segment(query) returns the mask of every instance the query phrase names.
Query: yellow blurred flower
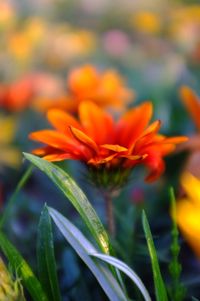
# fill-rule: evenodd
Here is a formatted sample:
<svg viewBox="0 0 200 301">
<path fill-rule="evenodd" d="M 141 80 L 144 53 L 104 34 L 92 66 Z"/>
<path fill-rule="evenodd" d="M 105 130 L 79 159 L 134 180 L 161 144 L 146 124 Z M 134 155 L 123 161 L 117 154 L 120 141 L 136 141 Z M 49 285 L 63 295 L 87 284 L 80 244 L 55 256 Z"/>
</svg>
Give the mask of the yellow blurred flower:
<svg viewBox="0 0 200 301">
<path fill-rule="evenodd" d="M 177 223 L 183 235 L 190 245 L 198 257 L 200 257 L 200 200 L 200 180 L 189 173 L 184 173 L 181 179 L 181 183 L 186 195 L 177 202 L 176 217 Z"/>
<path fill-rule="evenodd" d="M 200 5 L 191 5 L 187 6 L 183 6 L 172 11 L 172 17 L 174 21 L 181 22 L 191 21 L 192 22 L 200 22 Z"/>
<path fill-rule="evenodd" d="M 161 28 L 161 19 L 159 15 L 157 13 L 148 11 L 140 11 L 135 13 L 131 16 L 130 21 L 131 25 L 138 30 L 144 33 L 153 34 L 155 34 L 159 32 Z"/>
<path fill-rule="evenodd" d="M 31 44 L 27 38 L 26 34 L 23 32 L 15 32 L 8 40 L 8 50 L 11 55 L 18 61 L 23 62 L 25 62 L 31 58 L 32 49 L 32 45 Z"/>
<path fill-rule="evenodd" d="M 71 63 L 71 60 L 85 56 L 89 54 L 95 50 L 96 46 L 96 38 L 95 34 L 91 31 L 84 29 L 75 29 L 66 24 L 61 25 L 53 27 L 46 38 L 45 43 L 45 47 L 44 51 L 45 57 L 44 59 L 52 66 L 57 67 L 63 66 L 63 63 Z"/>
<path fill-rule="evenodd" d="M 195 44 L 199 41 L 200 21 L 200 5 L 190 5 L 188 6 L 184 6 L 174 9 L 171 13 L 169 23 L 169 32 L 172 38 L 176 40 L 183 47 L 188 51 L 192 50 Z"/>
<path fill-rule="evenodd" d="M 3 301 L 25 301 L 24 295 L 23 293 L 23 289 L 19 281 L 19 280 L 14 281 L 7 270 L 7 269 L 2 259 L 0 257 L 0 300 Z"/>
<path fill-rule="evenodd" d="M 24 33 L 28 41 L 33 45 L 37 45 L 37 44 L 41 43 L 41 42 L 48 30 L 48 27 L 44 20 L 39 18 L 33 17 L 29 19 L 28 19 L 24 26 Z"/>
<path fill-rule="evenodd" d="M 14 9 L 11 4 L 10 2 L 3 0 L 5 1 L 0 1 L 0 28 L 6 29 L 10 28 L 13 24 L 15 20 L 15 13 Z"/>
<path fill-rule="evenodd" d="M 18 61 L 22 63 L 25 63 L 33 59 L 33 55 L 36 50 L 38 46 L 41 46 L 44 40 L 45 33 L 47 32 L 47 28 L 45 22 L 42 20 L 38 18 L 29 18 L 24 24 L 22 29 L 21 30 L 17 30 L 17 28 L 8 38 L 7 44 L 9 54 L 12 56 Z"/>
<path fill-rule="evenodd" d="M 1 116 L 0 114 L 0 129 L 1 127 L 0 136 L 0 167 L 3 166 L 7 165 L 5 166 L 17 167 L 20 165 L 21 157 L 19 150 L 15 147 L 11 145 L 12 142 L 14 138 L 16 129 L 16 120 L 12 117 L 8 116 L 10 117 Z"/>
</svg>

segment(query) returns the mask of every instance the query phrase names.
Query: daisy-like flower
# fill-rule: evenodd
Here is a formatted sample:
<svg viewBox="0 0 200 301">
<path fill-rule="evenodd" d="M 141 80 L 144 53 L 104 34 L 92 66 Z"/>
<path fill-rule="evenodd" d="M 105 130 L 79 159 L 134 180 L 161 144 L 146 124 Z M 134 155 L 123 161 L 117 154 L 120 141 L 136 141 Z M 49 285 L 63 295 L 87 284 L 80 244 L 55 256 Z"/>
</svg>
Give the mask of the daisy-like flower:
<svg viewBox="0 0 200 301">
<path fill-rule="evenodd" d="M 200 180 L 189 173 L 184 173 L 181 179 L 181 183 L 183 188 L 185 192 L 185 197 L 178 200 L 176 208 L 176 220 L 179 227 L 183 235 L 195 252 L 199 258 L 200 256 L 200 222 L 199 224 L 200 216 Z"/>
<path fill-rule="evenodd" d="M 61 161 L 67 159 L 79 160 L 83 162 L 96 174 L 95 179 L 99 186 L 120 187 L 127 178 L 132 168 L 139 164 L 143 164 L 149 168 L 150 172 L 145 179 L 150 182 L 156 180 L 163 172 L 165 168 L 163 157 L 170 153 L 174 150 L 176 144 L 185 141 L 187 137 L 176 137 L 168 138 L 162 135 L 158 134 L 160 127 L 160 121 L 158 120 L 149 125 L 152 114 L 152 103 L 146 102 L 128 111 L 117 121 L 113 120 L 111 115 L 90 101 L 86 101 L 80 103 L 79 110 L 79 121 L 64 111 L 53 109 L 48 111 L 47 118 L 54 128 L 51 130 L 43 130 L 31 133 L 29 137 L 32 139 L 47 145 L 32 152 L 38 155 L 49 161 Z"/>
<path fill-rule="evenodd" d="M 86 100 L 90 100 L 94 102 L 101 107 L 110 107 L 118 109 L 123 109 L 125 104 L 131 100 L 134 95 L 132 91 L 125 86 L 124 80 L 115 70 L 109 69 L 105 71 L 101 72 L 97 70 L 94 66 L 90 65 L 84 65 L 76 68 L 71 71 L 67 79 L 68 97 L 68 101 L 71 102 L 71 111 L 77 111 L 77 108 L 80 102 Z"/>
</svg>

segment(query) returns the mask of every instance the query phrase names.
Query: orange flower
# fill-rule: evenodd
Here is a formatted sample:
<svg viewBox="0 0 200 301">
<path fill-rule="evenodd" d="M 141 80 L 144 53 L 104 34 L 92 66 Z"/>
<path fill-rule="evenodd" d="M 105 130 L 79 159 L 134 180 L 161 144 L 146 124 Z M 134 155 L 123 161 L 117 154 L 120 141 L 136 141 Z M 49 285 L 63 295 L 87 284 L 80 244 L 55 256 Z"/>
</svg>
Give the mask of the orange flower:
<svg viewBox="0 0 200 301">
<path fill-rule="evenodd" d="M 123 78 L 115 71 L 110 69 L 103 72 L 99 72 L 94 66 L 90 65 L 86 65 L 73 69 L 69 74 L 67 81 L 67 87 L 66 92 L 61 91 L 61 94 L 56 97 L 45 97 L 38 95 L 34 101 L 33 99 L 33 107 L 42 112 L 45 112 L 49 109 L 53 108 L 57 108 L 65 110 L 72 113 L 77 113 L 79 104 L 83 101 L 88 100 L 94 102 L 101 107 L 111 108 L 115 108 L 117 110 L 122 110 L 129 101 L 134 98 L 134 93 L 129 89 L 125 86 Z"/>
<path fill-rule="evenodd" d="M 196 133 L 192 135 L 188 141 L 179 147 L 179 151 L 188 151 L 190 152 L 185 164 L 184 170 L 194 175 L 199 178 L 200 176 L 199 163 L 200 165 L 200 137 L 199 133 Z M 180 90 L 180 93 L 181 99 L 194 122 L 198 131 L 200 131 L 200 99 L 196 93 L 193 90 L 186 86 L 182 86 Z"/>
<path fill-rule="evenodd" d="M 67 82 L 69 93 L 69 98 L 74 102 L 77 110 L 78 103 L 85 100 L 90 100 L 102 107 L 114 107 L 119 109 L 123 108 L 126 103 L 131 100 L 133 96 L 133 92 L 127 88 L 124 84 L 123 78 L 114 70 L 109 70 L 102 72 L 98 72 L 94 66 L 90 65 L 84 65 L 86 66 L 79 67 L 72 70 L 68 77 Z"/>
<path fill-rule="evenodd" d="M 193 90 L 186 86 L 182 86 L 180 90 L 180 92 L 181 98 L 186 108 L 190 114 L 198 130 L 200 130 L 200 99 L 197 95 Z"/>
<path fill-rule="evenodd" d="M 152 103 L 146 102 L 132 109 L 126 113 L 116 122 L 113 120 L 112 116 L 104 111 L 95 104 L 89 101 L 80 103 L 79 110 L 79 121 L 67 113 L 63 111 L 55 109 L 48 111 L 47 118 L 54 128 L 53 130 L 43 130 L 31 133 L 29 138 L 45 144 L 47 146 L 34 150 L 34 153 L 41 156 L 48 161 L 61 161 L 67 159 L 79 160 L 85 162 L 94 171 L 103 170 L 113 174 L 128 173 L 135 166 L 142 163 L 151 170 L 146 180 L 150 182 L 158 178 L 165 168 L 163 157 L 173 151 L 176 144 L 188 139 L 185 137 L 175 137 L 169 138 L 158 134 L 160 127 L 160 121 L 157 120 L 148 126 L 150 120 L 152 115 Z"/>
<path fill-rule="evenodd" d="M 33 89 L 31 81 L 25 78 L 23 79 L 15 82 L 9 85 L 0 85 L 0 107 L 2 107 L 10 111 L 21 111 L 28 107 L 30 103 L 32 95 L 33 95 Z"/>
</svg>

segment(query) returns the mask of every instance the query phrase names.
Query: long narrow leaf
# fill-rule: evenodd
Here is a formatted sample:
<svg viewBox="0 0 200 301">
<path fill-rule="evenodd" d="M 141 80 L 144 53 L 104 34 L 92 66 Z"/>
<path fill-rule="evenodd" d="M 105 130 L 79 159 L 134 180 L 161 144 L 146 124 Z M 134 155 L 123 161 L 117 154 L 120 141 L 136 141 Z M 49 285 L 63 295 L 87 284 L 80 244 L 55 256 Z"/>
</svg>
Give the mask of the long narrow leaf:
<svg viewBox="0 0 200 301">
<path fill-rule="evenodd" d="M 0 232 L 0 248 L 4 254 L 7 258 L 12 268 L 12 269 L 16 271 L 18 276 L 22 279 L 22 283 L 23 285 L 28 291 L 33 300 L 34 301 L 48 301 L 48 299 L 45 294 L 42 288 L 40 283 L 32 271 L 30 267 L 23 258 L 13 245 L 8 241 L 4 234 Z"/>
<path fill-rule="evenodd" d="M 98 253 L 91 253 L 91 256 L 98 258 L 108 263 L 118 269 L 125 273 L 135 284 L 138 288 L 146 301 L 151 301 L 150 295 L 149 294 L 142 281 L 136 273 L 127 265 L 123 262 L 112 256 L 107 255 Z"/>
<path fill-rule="evenodd" d="M 119 285 L 117 281 L 113 276 L 109 269 L 100 263 L 96 262 L 91 257 L 89 254 L 98 252 L 97 250 L 85 237 L 73 224 L 58 212 L 53 209 L 48 207 L 49 212 L 52 218 L 59 229 L 68 242 L 92 272 L 108 297 L 112 301 L 128 301 L 124 293 Z"/>
<path fill-rule="evenodd" d="M 38 229 L 37 253 L 38 263 L 39 278 L 43 287 L 44 288 L 49 300 L 56 301 L 60 301 L 61 299 L 58 282 L 56 269 L 56 265 L 54 251 L 53 238 L 51 220 L 48 211 L 47 207 L 45 206 L 41 214 Z"/>
<path fill-rule="evenodd" d="M 83 192 L 71 177 L 59 167 L 47 161 L 35 156 L 30 154 L 24 153 L 25 158 L 31 162 L 47 175 L 58 187 L 70 201 L 79 213 L 88 227 L 91 233 L 102 251 L 107 254 L 109 253 L 109 242 L 107 234 L 101 222 L 92 206 Z"/>
<path fill-rule="evenodd" d="M 156 300 L 159 301 L 168 301 L 167 293 L 166 290 L 162 277 L 160 270 L 160 269 L 157 256 L 156 251 L 153 240 L 149 224 L 144 211 L 143 210 L 142 219 L 143 227 L 145 234 L 145 235 L 147 242 L 148 247 L 151 260 L 152 267 L 153 273 L 155 290 L 156 296 Z"/>
</svg>

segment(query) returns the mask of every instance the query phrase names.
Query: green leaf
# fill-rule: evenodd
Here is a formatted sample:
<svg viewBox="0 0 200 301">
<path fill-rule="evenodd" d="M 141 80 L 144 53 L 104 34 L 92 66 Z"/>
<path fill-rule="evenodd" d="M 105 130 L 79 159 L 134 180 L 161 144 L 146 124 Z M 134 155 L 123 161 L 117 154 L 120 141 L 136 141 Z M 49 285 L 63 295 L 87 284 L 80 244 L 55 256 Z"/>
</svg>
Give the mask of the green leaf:
<svg viewBox="0 0 200 301">
<path fill-rule="evenodd" d="M 166 290 L 162 277 L 160 270 L 160 269 L 157 256 L 156 251 L 153 240 L 150 228 L 145 212 L 143 210 L 142 216 L 143 230 L 144 228 L 145 236 L 146 238 L 149 251 L 151 262 L 153 273 L 154 280 L 154 284 L 156 296 L 156 300 L 159 301 L 167 301 L 168 299 Z"/>
<path fill-rule="evenodd" d="M 59 167 L 47 161 L 35 156 L 30 154 L 24 153 L 25 158 L 31 162 L 47 175 L 58 187 L 64 194 L 69 200 L 79 213 L 88 227 L 90 231 L 103 253 L 109 254 L 109 242 L 107 234 L 101 222 L 92 206 L 83 192 L 71 177 Z"/>
<path fill-rule="evenodd" d="M 12 269 L 17 273 L 18 277 L 22 279 L 23 286 L 27 289 L 29 293 L 33 300 L 34 301 L 48 301 L 48 299 L 43 290 L 40 283 L 32 271 L 30 267 L 23 258 L 13 245 L 10 243 L 2 232 L 0 232 L 0 248 L 8 260 L 10 264 Z"/>
<path fill-rule="evenodd" d="M 138 288 L 143 296 L 145 301 L 151 301 L 150 295 L 149 294 L 143 283 L 139 277 L 128 265 L 123 262 L 112 256 L 107 255 L 98 253 L 91 253 L 90 255 L 96 258 L 98 258 L 120 270 L 126 274 L 135 284 Z"/>
<path fill-rule="evenodd" d="M 38 260 L 38 264 L 39 278 L 44 289 L 47 295 L 49 300 L 56 301 L 60 301 L 61 299 L 59 288 L 57 275 L 55 258 L 54 251 L 53 237 L 52 230 L 51 220 L 46 206 L 45 205 L 40 218 L 38 229 L 37 253 Z"/>
<path fill-rule="evenodd" d="M 96 278 L 99 283 L 106 294 L 111 301 L 127 301 L 125 294 L 119 285 L 119 284 L 112 274 L 109 269 L 102 264 L 92 259 L 89 254 L 98 253 L 97 249 L 90 243 L 80 230 L 75 227 L 70 221 L 58 212 L 52 208 L 47 207 L 52 218 L 59 229 L 68 242 L 88 267 Z"/>
</svg>

